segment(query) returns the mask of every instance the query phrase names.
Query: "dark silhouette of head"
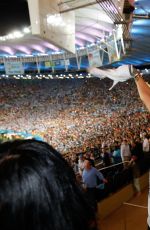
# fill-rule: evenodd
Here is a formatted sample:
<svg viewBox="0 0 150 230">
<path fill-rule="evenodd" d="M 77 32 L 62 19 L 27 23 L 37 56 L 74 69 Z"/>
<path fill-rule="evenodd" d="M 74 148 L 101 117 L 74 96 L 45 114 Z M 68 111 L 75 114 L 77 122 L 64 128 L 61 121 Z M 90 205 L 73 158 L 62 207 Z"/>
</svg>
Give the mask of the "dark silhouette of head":
<svg viewBox="0 0 150 230">
<path fill-rule="evenodd" d="M 44 142 L 33 140 L 15 140 L 17 141 L 7 142 L 0 145 L 0 230 L 77 230 L 89 230 L 89 220 L 94 219 L 93 211 L 88 204 L 82 192 L 78 186 L 72 169 L 61 155 L 51 146 Z"/>
</svg>

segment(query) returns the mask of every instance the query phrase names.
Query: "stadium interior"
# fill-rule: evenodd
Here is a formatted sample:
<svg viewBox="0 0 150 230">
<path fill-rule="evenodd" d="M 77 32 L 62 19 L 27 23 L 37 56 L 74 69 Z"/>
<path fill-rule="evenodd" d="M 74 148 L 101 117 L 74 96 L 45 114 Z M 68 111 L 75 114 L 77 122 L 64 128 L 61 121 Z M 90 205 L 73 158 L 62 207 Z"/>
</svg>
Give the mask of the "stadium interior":
<svg viewBox="0 0 150 230">
<path fill-rule="evenodd" d="M 143 155 L 138 166 L 138 176 L 135 175 L 137 171 L 131 161 L 134 140 L 140 147 L 147 138 L 150 146 L 150 114 L 140 99 L 133 78 L 123 82 L 119 82 L 111 91 L 112 80 L 95 77 L 87 70 L 92 67 L 103 69 L 114 69 L 124 65 L 132 65 L 142 73 L 144 79 L 150 84 L 150 0 L 34 0 L 11 1 L 5 0 L 0 6 L 1 11 L 7 8 L 7 14 L 5 10 L 0 17 L 0 108 L 0 142 L 17 139 L 34 139 L 47 142 L 60 152 L 72 167 L 80 186 L 83 186 L 83 161 L 90 158 L 96 169 L 102 173 L 107 182 L 106 184 L 101 183 L 97 197 L 98 202 L 97 221 L 99 230 L 147 230 L 147 224 L 148 169 L 149 169 L 142 149 Z M 126 141 L 130 152 L 128 159 L 122 157 L 121 150 Z M 14 14 L 18 14 L 17 18 L 11 24 Z M 14 3 L 17 8 L 10 12 Z"/>
</svg>

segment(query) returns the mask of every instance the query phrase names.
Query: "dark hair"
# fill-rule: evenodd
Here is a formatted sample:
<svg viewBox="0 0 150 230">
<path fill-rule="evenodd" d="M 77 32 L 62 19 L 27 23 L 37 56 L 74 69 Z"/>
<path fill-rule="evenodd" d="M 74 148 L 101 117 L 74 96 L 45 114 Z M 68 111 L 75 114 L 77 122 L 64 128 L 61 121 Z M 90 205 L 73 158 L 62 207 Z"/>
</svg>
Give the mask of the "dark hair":
<svg viewBox="0 0 150 230">
<path fill-rule="evenodd" d="M 93 160 L 89 158 L 85 158 L 85 160 L 89 161 L 89 162 L 92 167 L 96 167 L 95 166 L 94 160 Z"/>
<path fill-rule="evenodd" d="M 63 157 L 51 146 L 44 142 L 33 140 L 17 140 L 12 142 L 7 142 L 0 145 L 0 230 L 80 230 L 89 230 L 89 222 L 94 216 L 93 211 L 89 206 L 82 192 L 77 185 L 74 172 Z"/>
</svg>

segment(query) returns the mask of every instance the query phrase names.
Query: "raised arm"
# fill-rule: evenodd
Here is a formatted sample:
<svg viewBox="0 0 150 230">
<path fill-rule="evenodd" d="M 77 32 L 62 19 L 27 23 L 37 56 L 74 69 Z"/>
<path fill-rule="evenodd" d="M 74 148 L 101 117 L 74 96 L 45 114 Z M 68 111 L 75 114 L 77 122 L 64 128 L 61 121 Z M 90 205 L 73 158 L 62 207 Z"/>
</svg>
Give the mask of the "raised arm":
<svg viewBox="0 0 150 230">
<path fill-rule="evenodd" d="M 149 87 L 148 83 L 145 82 L 140 73 L 136 73 L 135 76 L 135 80 L 139 94 L 141 99 L 146 106 L 149 111 L 150 111 L 150 85 Z"/>
</svg>

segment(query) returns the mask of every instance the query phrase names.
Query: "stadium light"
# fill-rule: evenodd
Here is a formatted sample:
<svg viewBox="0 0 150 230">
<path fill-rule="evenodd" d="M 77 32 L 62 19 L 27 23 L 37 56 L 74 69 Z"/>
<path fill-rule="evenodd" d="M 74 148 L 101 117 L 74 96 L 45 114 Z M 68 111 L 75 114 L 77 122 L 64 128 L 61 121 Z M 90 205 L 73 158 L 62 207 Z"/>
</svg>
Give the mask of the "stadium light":
<svg viewBox="0 0 150 230">
<path fill-rule="evenodd" d="M 23 34 L 19 31 L 15 31 L 13 32 L 14 38 L 19 38 L 23 37 Z"/>
<path fill-rule="evenodd" d="M 55 15 L 51 15 L 47 16 L 47 23 L 53 26 L 64 26 L 65 24 L 63 20 L 61 15 L 59 14 L 53 14 Z"/>
<path fill-rule="evenodd" d="M 23 30 L 24 33 L 27 34 L 31 32 L 30 29 L 31 28 L 25 27 Z"/>
<path fill-rule="evenodd" d="M 1 42 L 2 41 L 5 41 L 7 39 L 4 37 L 0 37 Z"/>
<path fill-rule="evenodd" d="M 8 34 L 7 36 L 6 34 L 6 39 L 14 39 L 15 38 L 13 34 Z"/>
</svg>

